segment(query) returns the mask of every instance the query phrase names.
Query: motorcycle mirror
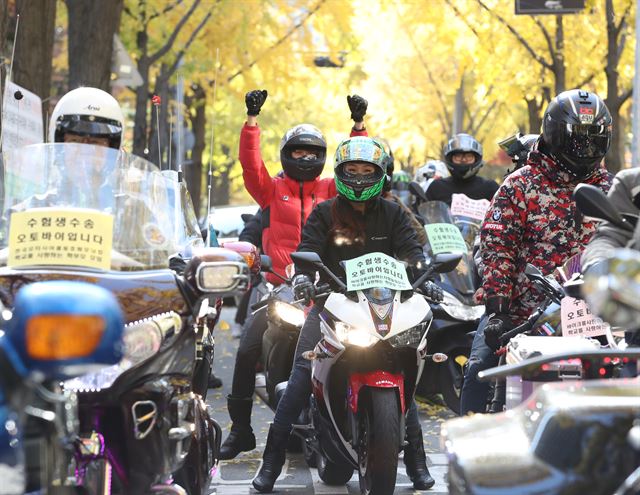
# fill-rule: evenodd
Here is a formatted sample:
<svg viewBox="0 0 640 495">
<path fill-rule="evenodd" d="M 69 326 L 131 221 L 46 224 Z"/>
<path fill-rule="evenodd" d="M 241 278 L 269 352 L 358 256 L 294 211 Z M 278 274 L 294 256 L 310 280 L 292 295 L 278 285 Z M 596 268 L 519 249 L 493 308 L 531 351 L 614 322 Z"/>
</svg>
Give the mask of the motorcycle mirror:
<svg viewBox="0 0 640 495">
<path fill-rule="evenodd" d="M 302 265 L 306 265 L 314 268 L 318 268 L 323 266 L 322 260 L 318 254 L 314 252 L 295 252 L 291 253 L 291 257 L 294 262 Z"/>
<path fill-rule="evenodd" d="M 253 214 L 246 213 L 242 213 L 244 214 L 241 214 L 241 218 L 244 224 L 248 223 L 254 216 Z"/>
<path fill-rule="evenodd" d="M 573 195 L 579 210 L 586 216 L 608 221 L 617 227 L 633 233 L 634 227 L 626 220 L 625 220 L 602 190 L 590 184 L 579 184 L 575 189 Z"/>
<path fill-rule="evenodd" d="M 435 256 L 432 264 L 435 272 L 440 273 L 447 273 L 455 269 L 458 265 L 462 258 L 462 254 L 458 253 L 440 253 Z"/>
<path fill-rule="evenodd" d="M 533 265 L 529 263 L 527 263 L 525 270 L 525 275 L 531 280 L 542 278 L 544 278 L 544 276 L 540 270 L 538 268 Z"/>
<path fill-rule="evenodd" d="M 416 197 L 425 202 L 429 200 L 428 199 L 425 192 L 419 183 L 418 183 L 414 181 L 410 182 L 408 187 L 411 194 Z"/>
</svg>

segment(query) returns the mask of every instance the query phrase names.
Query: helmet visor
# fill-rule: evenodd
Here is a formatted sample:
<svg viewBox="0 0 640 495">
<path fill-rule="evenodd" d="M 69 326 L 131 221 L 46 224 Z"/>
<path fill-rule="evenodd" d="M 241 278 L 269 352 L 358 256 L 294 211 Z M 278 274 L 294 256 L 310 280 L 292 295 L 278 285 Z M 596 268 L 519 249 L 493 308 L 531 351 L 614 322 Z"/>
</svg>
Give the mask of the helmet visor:
<svg viewBox="0 0 640 495">
<path fill-rule="evenodd" d="M 610 146 L 611 126 L 586 124 L 566 124 L 566 138 L 567 140 L 565 148 L 568 155 L 578 158 L 603 158 Z"/>
<path fill-rule="evenodd" d="M 105 137 L 119 136 L 122 132 L 122 125 L 118 122 L 114 120 L 100 118 L 91 116 L 73 115 L 64 115 L 58 119 L 57 127 L 60 133 L 71 133 L 83 136 L 107 136 Z"/>
</svg>

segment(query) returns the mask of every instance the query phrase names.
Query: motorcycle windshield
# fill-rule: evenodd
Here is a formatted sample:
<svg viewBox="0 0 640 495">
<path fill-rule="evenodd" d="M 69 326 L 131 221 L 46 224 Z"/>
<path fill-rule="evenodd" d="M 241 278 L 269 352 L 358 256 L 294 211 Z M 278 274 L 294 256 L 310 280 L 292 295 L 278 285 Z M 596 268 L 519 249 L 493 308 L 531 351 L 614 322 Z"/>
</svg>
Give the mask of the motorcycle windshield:
<svg viewBox="0 0 640 495">
<path fill-rule="evenodd" d="M 169 267 L 169 257 L 179 251 L 181 242 L 195 238 L 193 220 L 176 206 L 184 194 L 173 178 L 166 177 L 151 163 L 139 157 L 114 149 L 83 144 L 56 143 L 32 145 L 12 150 L 4 154 L 4 192 L 0 234 L 0 264 L 15 267 L 53 265 L 76 266 L 106 270 L 145 270 Z"/>
<path fill-rule="evenodd" d="M 442 275 L 443 281 L 451 285 L 456 291 L 465 296 L 472 296 L 475 291 L 473 271 L 474 267 L 472 252 L 474 240 L 479 231 L 479 222 L 471 218 L 458 215 L 454 217 L 446 203 L 438 201 L 431 201 L 420 204 L 418 211 L 425 221 L 425 227 L 428 239 L 425 249 L 427 256 L 432 257 L 436 254 L 448 252 L 462 253 L 462 259 L 454 270 Z"/>
</svg>

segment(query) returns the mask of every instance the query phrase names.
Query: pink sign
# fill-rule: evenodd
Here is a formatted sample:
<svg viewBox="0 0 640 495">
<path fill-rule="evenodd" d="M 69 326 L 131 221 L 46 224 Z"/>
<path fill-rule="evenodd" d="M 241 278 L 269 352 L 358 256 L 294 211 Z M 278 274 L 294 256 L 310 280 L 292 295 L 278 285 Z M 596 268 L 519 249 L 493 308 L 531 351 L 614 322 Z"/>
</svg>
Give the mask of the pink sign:
<svg viewBox="0 0 640 495">
<path fill-rule="evenodd" d="M 451 211 L 452 215 L 457 216 L 463 216 L 478 220 L 483 221 L 487 210 L 489 207 L 490 203 L 487 199 L 478 200 L 474 200 L 463 194 L 452 194 Z"/>
<path fill-rule="evenodd" d="M 606 335 L 608 325 L 592 313 L 584 300 L 570 297 L 564 297 L 561 302 L 561 314 L 562 336 L 576 336 L 593 337 Z"/>
</svg>

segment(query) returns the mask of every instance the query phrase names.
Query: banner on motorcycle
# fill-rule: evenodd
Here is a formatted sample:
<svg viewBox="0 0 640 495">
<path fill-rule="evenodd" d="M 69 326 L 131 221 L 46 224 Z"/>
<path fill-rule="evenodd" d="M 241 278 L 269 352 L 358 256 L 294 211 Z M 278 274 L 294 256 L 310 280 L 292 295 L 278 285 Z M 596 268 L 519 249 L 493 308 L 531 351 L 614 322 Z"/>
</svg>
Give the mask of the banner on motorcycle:
<svg viewBox="0 0 640 495">
<path fill-rule="evenodd" d="M 476 220 L 483 221 L 490 204 L 488 200 L 484 199 L 478 200 L 474 200 L 463 194 L 453 194 L 451 202 L 451 215 L 466 217 Z"/>
<path fill-rule="evenodd" d="M 467 253 L 467 246 L 458 227 L 452 224 L 445 223 L 425 224 L 427 236 L 431 247 L 432 254 L 447 253 Z"/>
<path fill-rule="evenodd" d="M 345 261 L 345 270 L 347 277 L 347 291 L 363 290 L 370 288 L 386 288 L 394 290 L 411 290 L 411 285 L 408 280 L 406 269 L 403 263 L 398 261 L 391 257 L 382 253 L 376 252 Z"/>
<path fill-rule="evenodd" d="M 109 270 L 111 266 L 111 257 L 113 226 L 113 216 L 108 214 L 92 210 L 69 208 L 65 209 L 51 208 L 35 208 L 27 211 L 12 213 L 10 219 L 8 267 L 48 265 L 66 265 Z"/>
<path fill-rule="evenodd" d="M 592 337 L 601 336 L 607 334 L 607 324 L 591 312 L 587 304 L 584 300 L 570 297 L 564 297 L 561 302 L 561 320 L 563 336 Z"/>
</svg>

